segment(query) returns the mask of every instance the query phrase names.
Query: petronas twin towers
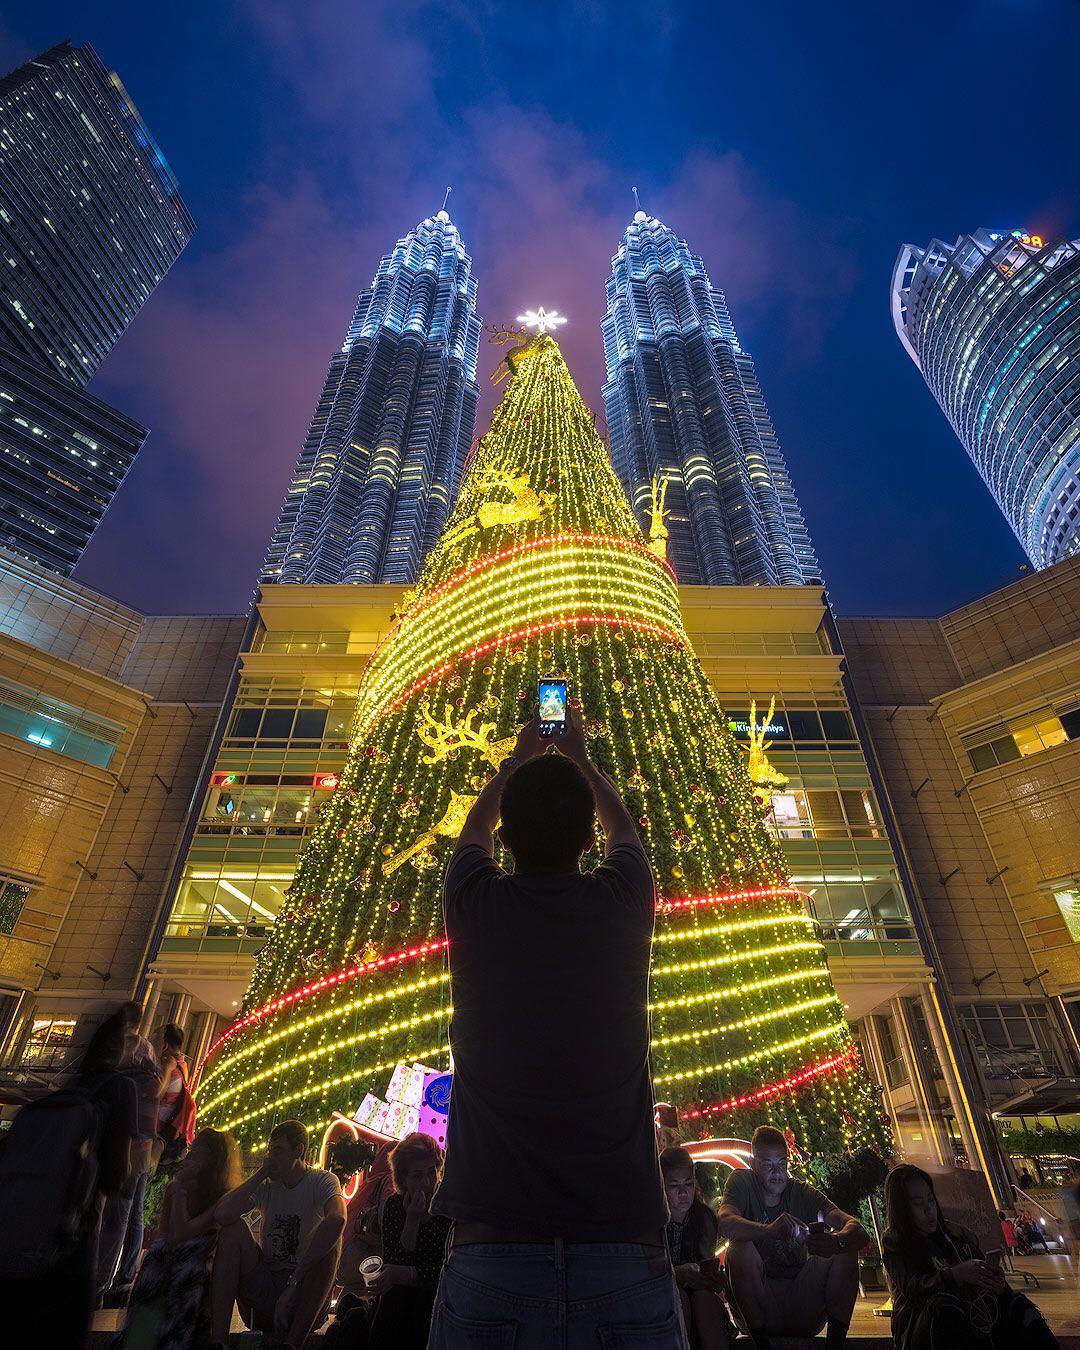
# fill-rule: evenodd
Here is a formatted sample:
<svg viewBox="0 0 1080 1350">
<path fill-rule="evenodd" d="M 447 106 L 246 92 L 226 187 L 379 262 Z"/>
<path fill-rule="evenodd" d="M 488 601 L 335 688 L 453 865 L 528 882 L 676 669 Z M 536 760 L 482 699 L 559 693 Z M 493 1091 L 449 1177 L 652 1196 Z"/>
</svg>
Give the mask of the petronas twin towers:
<svg viewBox="0 0 1080 1350">
<path fill-rule="evenodd" d="M 427 550 L 439 537 L 458 489 L 474 433 L 478 395 L 476 376 L 480 331 L 471 259 L 445 208 L 421 222 L 382 259 L 372 283 L 362 292 L 342 348 L 335 352 L 263 566 L 263 583 L 412 583 Z M 793 584 L 821 582 L 817 564 L 750 356 L 741 348 L 722 293 L 713 287 L 703 263 L 668 227 L 639 209 L 620 242 L 607 283 L 607 309 L 602 324 L 607 376 L 603 391 L 612 460 L 640 523 L 647 530 L 661 485 L 670 562 L 686 584 Z"/>
</svg>

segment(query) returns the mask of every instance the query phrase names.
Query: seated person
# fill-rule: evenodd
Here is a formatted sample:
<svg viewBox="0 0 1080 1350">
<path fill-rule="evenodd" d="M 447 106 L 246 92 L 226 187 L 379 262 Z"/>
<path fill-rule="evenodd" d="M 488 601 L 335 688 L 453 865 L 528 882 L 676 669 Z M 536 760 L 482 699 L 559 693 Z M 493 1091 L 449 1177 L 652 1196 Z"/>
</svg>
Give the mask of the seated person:
<svg viewBox="0 0 1080 1350">
<path fill-rule="evenodd" d="M 214 1218 L 220 1227 L 211 1280 L 211 1330 L 216 1343 L 227 1346 L 234 1302 L 238 1303 L 247 1326 L 275 1335 L 279 1344 L 299 1350 L 314 1327 L 323 1320 L 334 1282 L 346 1216 L 339 1183 L 334 1174 L 307 1166 L 308 1132 L 300 1121 L 284 1121 L 270 1131 L 265 1162 L 252 1177 L 218 1201 Z M 256 1245 L 243 1216 L 255 1208 L 262 1212 L 260 1245 Z"/>
<path fill-rule="evenodd" d="M 452 1220 L 430 1213 L 430 1202 L 441 1178 L 443 1158 L 441 1149 L 429 1135 L 415 1133 L 401 1140 L 388 1155 L 395 1192 L 386 1200 L 382 1212 L 383 1270 L 370 1288 L 379 1298 L 369 1333 L 368 1350 L 425 1350 L 439 1280 Z"/>
<path fill-rule="evenodd" d="M 143 1255 L 117 1350 L 168 1346 L 172 1350 L 186 1350 L 206 1344 L 209 1334 L 209 1276 L 217 1234 L 215 1214 L 219 1200 L 242 1181 L 239 1149 L 229 1135 L 208 1127 L 198 1133 L 164 1192 L 156 1237 Z"/>
<path fill-rule="evenodd" d="M 728 1350 L 734 1340 L 734 1332 L 721 1295 L 723 1280 L 718 1268 L 716 1250 L 719 1242 L 718 1223 L 715 1213 L 705 1202 L 696 1183 L 693 1159 L 684 1147 L 665 1147 L 659 1158 L 670 1215 L 665 1231 L 669 1254 L 682 1303 L 684 1322 L 692 1344 L 699 1350 Z"/>
<path fill-rule="evenodd" d="M 896 1350 L 927 1350 L 946 1345 L 953 1350 L 1052 1350 L 1059 1345 L 1035 1305 L 1008 1285 L 997 1261 L 984 1257 L 975 1235 L 943 1218 L 930 1175 L 911 1164 L 897 1166 L 886 1178 L 886 1229 L 883 1240 L 884 1262 L 893 1299 L 892 1330 Z"/>
<path fill-rule="evenodd" d="M 335 1309 L 338 1318 L 351 1309 L 367 1292 L 359 1267 L 367 1257 L 382 1254 L 381 1219 L 383 1205 L 393 1190 L 389 1159 L 394 1143 L 389 1141 L 379 1147 L 353 1197 L 347 1202 L 347 1219 L 336 1282 L 343 1288 Z"/>
<path fill-rule="evenodd" d="M 732 1299 L 757 1350 L 770 1350 L 772 1337 L 813 1337 L 827 1324 L 826 1346 L 831 1350 L 844 1348 L 858 1290 L 858 1254 L 870 1241 L 857 1219 L 838 1209 L 826 1196 L 811 1186 L 791 1178 L 788 1168 L 788 1144 L 782 1131 L 764 1124 L 753 1132 L 751 1169 L 733 1172 L 728 1179 L 718 1217 L 720 1236 L 731 1241 L 725 1263 Z M 823 1228 L 815 1231 L 810 1227 L 823 1221 Z"/>
</svg>

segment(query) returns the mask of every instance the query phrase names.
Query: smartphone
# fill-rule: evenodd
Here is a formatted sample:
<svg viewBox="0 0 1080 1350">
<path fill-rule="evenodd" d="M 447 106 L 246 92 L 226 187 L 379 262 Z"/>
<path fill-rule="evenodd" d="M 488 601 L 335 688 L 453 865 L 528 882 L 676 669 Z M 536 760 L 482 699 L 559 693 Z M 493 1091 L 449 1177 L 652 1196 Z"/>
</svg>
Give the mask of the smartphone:
<svg viewBox="0 0 1080 1350">
<path fill-rule="evenodd" d="M 547 678 L 538 680 L 538 699 L 539 733 L 543 738 L 565 734 L 567 727 L 567 683 L 565 679 Z"/>
</svg>

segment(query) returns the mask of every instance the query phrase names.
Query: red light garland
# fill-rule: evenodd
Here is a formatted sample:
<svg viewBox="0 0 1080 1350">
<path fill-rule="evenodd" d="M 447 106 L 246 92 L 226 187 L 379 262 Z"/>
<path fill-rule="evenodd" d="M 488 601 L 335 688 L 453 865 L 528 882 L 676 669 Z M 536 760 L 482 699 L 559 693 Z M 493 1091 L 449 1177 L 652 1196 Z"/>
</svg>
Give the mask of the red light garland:
<svg viewBox="0 0 1080 1350">
<path fill-rule="evenodd" d="M 417 959 L 443 951 L 449 946 L 447 940 L 443 938 L 396 953 L 346 968 L 282 995 L 254 1010 L 229 1026 L 218 1038 L 206 1053 L 198 1068 L 196 1082 L 205 1065 L 226 1040 L 269 1015 L 323 990 L 357 978 L 362 975 L 413 959 Z"/>
<path fill-rule="evenodd" d="M 684 645 L 682 637 L 664 626 L 627 617 L 600 615 L 579 615 L 528 626 L 503 635 L 459 654 L 414 682 L 379 709 L 366 725 L 370 726 L 374 718 L 383 716 L 407 701 L 412 695 L 451 671 L 457 664 L 475 659 L 516 641 L 564 628 L 587 626 L 604 627 L 625 627 L 652 634 L 667 640 L 680 647 Z"/>
<path fill-rule="evenodd" d="M 679 1115 L 683 1119 L 698 1118 L 724 1113 L 762 1101 L 795 1089 L 807 1082 L 828 1072 L 842 1068 L 857 1055 L 857 1048 L 853 1046 L 842 1054 L 816 1063 L 784 1080 L 763 1087 L 745 1095 L 706 1107 L 682 1110 Z"/>
<path fill-rule="evenodd" d="M 424 610 L 438 598 L 475 575 L 491 568 L 504 560 L 546 547 L 557 547 L 568 544 L 592 545 L 610 547 L 636 552 L 652 561 L 676 579 L 670 563 L 665 559 L 661 559 L 644 544 L 628 538 L 591 533 L 576 532 L 533 539 L 483 558 L 454 574 L 429 592 L 402 617 L 411 619 Z M 388 634 L 379 645 L 383 645 L 390 639 Z"/>
<path fill-rule="evenodd" d="M 274 999 L 234 1022 L 222 1033 L 208 1050 L 199 1065 L 195 1078 L 196 1084 L 204 1066 L 227 1039 L 270 1015 L 323 990 L 412 959 L 419 959 L 445 951 L 449 943 L 443 938 L 347 968 L 295 989 Z M 655 911 L 660 914 L 700 907 L 718 906 L 757 901 L 805 897 L 805 893 L 791 887 L 753 889 L 707 896 L 658 900 Z"/>
</svg>

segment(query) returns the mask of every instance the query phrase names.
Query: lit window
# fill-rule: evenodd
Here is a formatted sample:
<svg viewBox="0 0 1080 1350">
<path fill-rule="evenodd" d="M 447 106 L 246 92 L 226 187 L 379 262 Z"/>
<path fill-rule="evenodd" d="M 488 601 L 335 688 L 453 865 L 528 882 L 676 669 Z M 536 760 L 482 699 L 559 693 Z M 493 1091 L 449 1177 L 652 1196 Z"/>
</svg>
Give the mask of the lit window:
<svg viewBox="0 0 1080 1350">
<path fill-rule="evenodd" d="M 1075 879 L 1067 883 L 1055 883 L 1052 887 L 1053 898 L 1064 919 L 1072 942 L 1080 942 L 1080 879 Z"/>
</svg>

